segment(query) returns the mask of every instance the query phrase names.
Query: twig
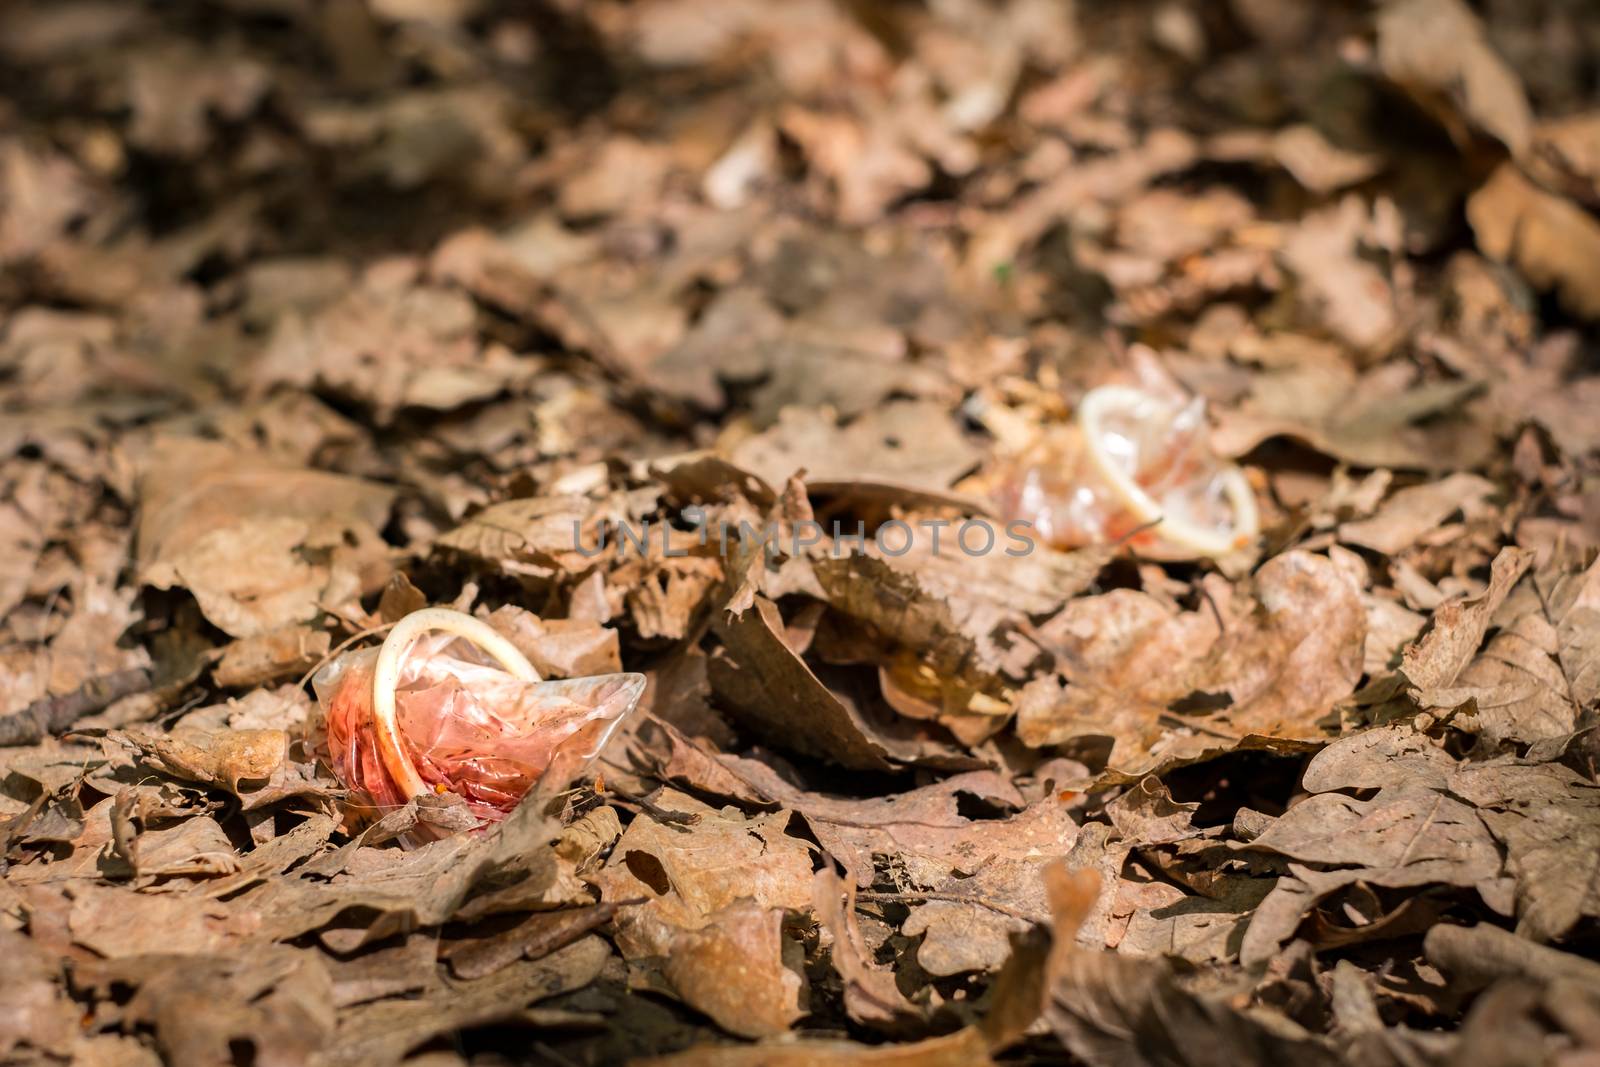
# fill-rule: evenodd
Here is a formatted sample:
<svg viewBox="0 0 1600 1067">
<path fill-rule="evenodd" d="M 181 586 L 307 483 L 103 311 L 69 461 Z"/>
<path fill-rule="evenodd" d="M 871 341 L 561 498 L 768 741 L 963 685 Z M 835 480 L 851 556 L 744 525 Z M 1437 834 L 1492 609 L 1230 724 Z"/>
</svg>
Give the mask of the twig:
<svg viewBox="0 0 1600 1067">
<path fill-rule="evenodd" d="M 1219 633 L 1223 635 L 1227 633 L 1226 623 L 1212 595 L 1202 582 L 1196 584 L 1198 591 L 1210 608 L 1219 628 Z"/>
<path fill-rule="evenodd" d="M 664 809 L 643 795 L 634 794 L 609 782 L 597 782 L 594 792 L 596 796 L 602 798 L 614 797 L 639 808 L 658 822 L 685 826 L 697 824 L 700 819 L 700 814 Z"/>
<path fill-rule="evenodd" d="M 709 759 L 719 763 L 721 768 L 770 804 L 777 806 L 788 804 L 809 820 L 816 820 L 839 826 L 868 829 L 881 829 L 888 826 L 904 826 L 931 829 L 958 830 L 970 825 L 964 821 L 955 823 L 907 819 L 878 819 L 867 821 L 859 821 L 826 814 L 797 805 L 781 796 L 772 796 L 757 782 L 724 763 L 716 760 L 716 755 L 699 742 L 683 734 L 668 722 L 648 710 L 643 712 L 645 718 L 670 731 L 683 743 L 697 750 Z M 666 784 L 671 784 L 659 775 L 660 767 L 655 771 L 640 770 L 620 764 L 602 755 L 602 761 L 620 770 L 636 773 Z M 643 807 L 647 802 L 629 796 L 607 784 L 607 791 L 618 793 L 624 799 Z M 665 815 L 682 817 L 683 813 L 664 812 Z M 726 796 L 712 791 L 701 790 L 719 796 Z"/>
<path fill-rule="evenodd" d="M 856 895 L 857 902 L 911 903 L 921 901 L 932 901 L 962 903 L 979 906 L 1032 925 L 1037 925 L 1044 920 L 998 902 L 979 897 L 948 892 L 862 892 Z"/>
<path fill-rule="evenodd" d="M 148 691 L 153 686 L 153 671 L 142 667 L 122 670 L 92 679 L 71 693 L 38 699 L 20 711 L 0 717 L 0 747 L 34 744 L 53 734 L 60 733 L 83 717 L 103 710 L 111 704 L 126 697 Z"/>
<path fill-rule="evenodd" d="M 1530 941 L 1492 925 L 1481 924 L 1471 927 L 1439 925 L 1429 930 L 1422 946 L 1428 961 L 1474 989 L 1481 988 L 1500 978 L 1513 976 L 1539 982 L 1567 979 L 1592 987 L 1600 982 L 1600 965 L 1591 960 Z"/>
<path fill-rule="evenodd" d="M 557 1067 L 579 1067 L 578 1062 L 562 1054 L 558 1050 L 542 1041 L 534 1041 L 532 1048 L 540 1053 L 546 1062 L 557 1065 Z"/>
<path fill-rule="evenodd" d="M 1141 524 L 1128 531 L 1111 543 L 1110 547 L 1115 550 L 1124 546 L 1140 535 L 1160 525 L 1163 520 L 1160 516 Z"/>
<path fill-rule="evenodd" d="M 336 607 L 319 601 L 316 606 L 323 612 L 339 622 L 349 631 L 361 631 L 363 627 L 361 621 L 346 615 Z"/>
<path fill-rule="evenodd" d="M 1170 727 L 1191 729 L 1229 742 L 1238 743 L 1243 740 L 1243 735 L 1236 734 L 1208 725 L 1203 722 L 1167 712 L 1164 712 L 1157 716 L 1157 722 L 1161 725 Z M 1219 710 L 1219 708 L 1212 708 L 1206 710 Z"/>
<path fill-rule="evenodd" d="M 296 684 L 294 689 L 301 689 L 315 673 L 345 650 L 362 639 L 389 631 L 396 623 L 392 622 L 356 632 L 335 646 L 314 665 L 304 673 Z"/>
</svg>

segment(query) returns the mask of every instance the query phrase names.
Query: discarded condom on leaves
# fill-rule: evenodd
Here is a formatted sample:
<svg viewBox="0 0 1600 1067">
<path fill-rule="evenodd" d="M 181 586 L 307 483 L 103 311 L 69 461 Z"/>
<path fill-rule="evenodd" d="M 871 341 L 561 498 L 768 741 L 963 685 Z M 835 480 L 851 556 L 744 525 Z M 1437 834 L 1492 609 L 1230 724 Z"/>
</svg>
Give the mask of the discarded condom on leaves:
<svg viewBox="0 0 1600 1067">
<path fill-rule="evenodd" d="M 1060 548 L 1115 542 L 1149 526 L 1133 538 L 1136 544 L 1163 544 L 1169 551 L 1215 558 L 1249 546 L 1260 529 L 1254 493 L 1240 467 L 1220 460 L 1208 446 L 1203 404 L 1198 398 L 1186 403 L 1146 390 L 1122 385 L 1107 385 L 1090 391 L 1079 405 L 1075 419 L 1015 459 L 997 495 L 1008 520 L 1028 520 L 1041 539 Z"/>
<path fill-rule="evenodd" d="M 311 739 L 315 748 L 350 792 L 354 811 L 380 815 L 426 793 L 459 797 L 479 827 L 503 819 L 536 785 L 544 796 L 562 790 L 582 775 L 611 736 L 636 707 L 645 686 L 645 676 L 633 672 L 546 682 L 508 639 L 477 618 L 451 609 L 430 608 L 411 613 L 395 624 L 381 648 L 346 654 L 320 670 L 312 680 L 322 714 Z M 418 836 L 437 836 L 441 831 L 424 829 Z"/>
</svg>

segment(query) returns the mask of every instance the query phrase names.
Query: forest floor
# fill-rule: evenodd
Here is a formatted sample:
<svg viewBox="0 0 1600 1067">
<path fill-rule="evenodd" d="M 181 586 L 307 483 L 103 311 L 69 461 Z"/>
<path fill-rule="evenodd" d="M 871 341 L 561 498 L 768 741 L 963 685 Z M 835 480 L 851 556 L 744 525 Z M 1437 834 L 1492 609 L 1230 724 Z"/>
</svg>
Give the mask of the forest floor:
<svg viewBox="0 0 1600 1067">
<path fill-rule="evenodd" d="M 99 1064 L 981 1065 L 986 1063 L 1492 1065 L 1600 1063 L 1600 335 L 1600 23 L 1587 0 L 1135 0 L 528 0 L 189 0 L 179 3 L 42 0 L 0 8 L 0 706 L 0 1061 Z M 600 755 L 489 825 L 452 779 L 376 811 L 360 774 L 333 757 L 313 672 L 369 660 L 395 622 L 430 604 L 482 618 L 549 680 L 640 672 L 649 687 Z M 1084 513 L 1083 397 L 1110 384 L 1193 404 L 1174 453 L 1259 520 L 1222 549 L 1199 549 L 1140 514 Z M 520 684 L 539 708 L 603 705 L 595 683 Z"/>
</svg>

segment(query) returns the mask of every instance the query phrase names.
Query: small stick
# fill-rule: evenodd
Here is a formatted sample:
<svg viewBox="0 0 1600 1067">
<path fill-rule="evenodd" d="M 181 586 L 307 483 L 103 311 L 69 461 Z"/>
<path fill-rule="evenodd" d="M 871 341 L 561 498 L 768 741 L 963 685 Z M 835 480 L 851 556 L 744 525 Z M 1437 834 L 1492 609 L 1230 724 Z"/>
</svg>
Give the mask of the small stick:
<svg viewBox="0 0 1600 1067">
<path fill-rule="evenodd" d="M 613 795 L 625 802 L 635 805 L 658 822 L 685 826 L 697 824 L 700 820 L 699 814 L 665 809 L 656 804 L 645 796 L 633 794 L 610 783 L 605 783 L 602 788 L 596 790 L 597 795 L 601 797 Z"/>
<path fill-rule="evenodd" d="M 342 652 L 364 638 L 387 632 L 395 626 L 396 622 L 391 622 L 357 632 L 335 646 L 314 665 L 301 676 L 295 687 L 297 689 L 303 688 L 313 675 Z"/>
<path fill-rule="evenodd" d="M 1195 585 L 1201 596 L 1209 606 L 1219 628 L 1219 633 L 1224 635 L 1227 633 L 1226 624 L 1220 611 L 1211 593 L 1205 586 L 1202 581 Z"/>
<path fill-rule="evenodd" d="M 22 710 L 0 717 L 0 746 L 13 746 L 34 744 L 53 734 L 61 733 L 79 719 L 98 712 L 125 697 L 148 691 L 153 686 L 153 672 L 147 668 L 129 668 L 91 679 L 74 692 L 36 700 Z"/>
<path fill-rule="evenodd" d="M 978 897 L 949 892 L 860 892 L 856 898 L 858 902 L 910 903 L 920 901 L 954 902 L 976 905 L 1032 925 L 1039 925 L 1043 920 L 1001 903 Z"/>
<path fill-rule="evenodd" d="M 1439 925 L 1430 929 L 1422 945 L 1428 961 L 1474 989 L 1481 988 L 1500 978 L 1515 977 L 1537 982 L 1567 979 L 1593 988 L 1600 983 L 1600 964 L 1586 958 L 1533 942 L 1487 923 L 1470 927 Z"/>
<path fill-rule="evenodd" d="M 1163 520 L 1162 516 L 1157 517 L 1142 523 L 1128 531 L 1112 542 L 1110 547 L 1114 549 L 1120 548 L 1142 534 L 1162 524 Z"/>
<path fill-rule="evenodd" d="M 508 931 L 478 940 L 457 941 L 442 948 L 440 954 L 457 978 L 468 980 L 485 977 L 522 958 L 539 959 L 571 944 L 586 934 L 612 920 L 620 909 L 646 903 L 645 897 L 600 903 L 533 914 Z"/>
</svg>

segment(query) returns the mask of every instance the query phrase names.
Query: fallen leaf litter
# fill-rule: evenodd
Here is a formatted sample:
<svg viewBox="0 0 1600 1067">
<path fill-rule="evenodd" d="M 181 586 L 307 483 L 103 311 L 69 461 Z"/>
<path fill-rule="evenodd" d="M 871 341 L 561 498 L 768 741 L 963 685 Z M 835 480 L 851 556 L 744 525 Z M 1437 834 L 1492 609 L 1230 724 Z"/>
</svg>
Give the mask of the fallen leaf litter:
<svg viewBox="0 0 1600 1067">
<path fill-rule="evenodd" d="M 0 1060 L 19 1063 L 638 1064 L 1578 1064 L 1598 1051 L 1600 714 L 1600 147 L 1593 75 L 1600 25 L 1582 0 L 1388 0 L 1378 5 L 1240 0 L 838 2 L 355 0 L 105 5 L 77 0 L 0 10 L 0 946 Z"/>
</svg>

